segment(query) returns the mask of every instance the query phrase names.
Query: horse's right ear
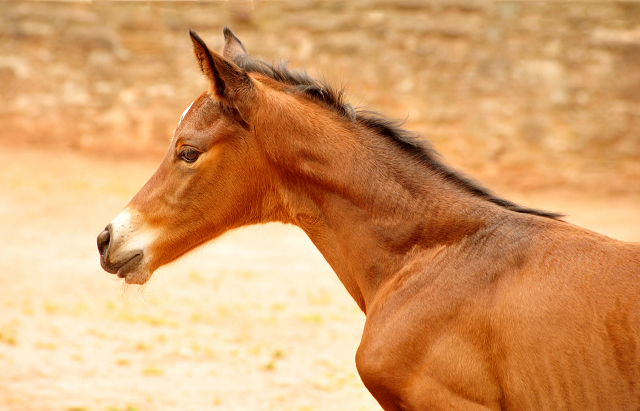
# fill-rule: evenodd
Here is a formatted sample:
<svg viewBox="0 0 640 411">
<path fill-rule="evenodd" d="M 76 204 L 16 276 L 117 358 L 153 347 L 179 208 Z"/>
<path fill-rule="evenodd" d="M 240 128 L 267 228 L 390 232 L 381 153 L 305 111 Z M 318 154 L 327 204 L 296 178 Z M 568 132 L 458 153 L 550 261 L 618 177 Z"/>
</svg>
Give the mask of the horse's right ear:
<svg viewBox="0 0 640 411">
<path fill-rule="evenodd" d="M 190 29 L 190 34 L 194 48 L 194 53 L 200 66 L 202 72 L 209 79 L 209 92 L 230 106 L 237 108 L 243 100 L 251 96 L 254 90 L 252 81 L 246 72 L 231 61 L 209 49 L 201 38 L 194 32 Z"/>
</svg>

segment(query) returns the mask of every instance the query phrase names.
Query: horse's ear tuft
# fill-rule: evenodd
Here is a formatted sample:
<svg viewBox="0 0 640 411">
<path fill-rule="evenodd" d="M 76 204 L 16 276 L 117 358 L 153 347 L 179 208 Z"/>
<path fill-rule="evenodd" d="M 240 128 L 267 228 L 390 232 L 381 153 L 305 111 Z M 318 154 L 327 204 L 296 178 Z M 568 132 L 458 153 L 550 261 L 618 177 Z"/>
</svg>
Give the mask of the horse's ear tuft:
<svg viewBox="0 0 640 411">
<path fill-rule="evenodd" d="M 242 43 L 233 33 L 226 25 L 223 31 L 225 42 L 222 55 L 226 58 L 232 61 L 236 61 L 236 58 L 242 57 L 248 55 L 247 51 Z"/>
<path fill-rule="evenodd" d="M 202 71 L 209 81 L 209 92 L 219 99 L 235 108 L 244 99 L 248 98 L 253 90 L 253 83 L 247 73 L 231 61 L 217 53 L 209 49 L 201 38 L 194 32 L 190 29 L 190 34 L 194 48 L 194 53 Z"/>
</svg>

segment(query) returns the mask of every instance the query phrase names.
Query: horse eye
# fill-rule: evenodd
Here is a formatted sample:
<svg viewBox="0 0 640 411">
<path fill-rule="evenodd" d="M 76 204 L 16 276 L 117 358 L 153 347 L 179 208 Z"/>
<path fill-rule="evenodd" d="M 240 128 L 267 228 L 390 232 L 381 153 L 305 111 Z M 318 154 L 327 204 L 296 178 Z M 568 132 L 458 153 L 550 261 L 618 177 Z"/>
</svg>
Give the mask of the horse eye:
<svg viewBox="0 0 640 411">
<path fill-rule="evenodd" d="M 188 163 L 192 163 L 196 161 L 200 155 L 201 153 L 197 150 L 193 148 L 189 147 L 188 147 L 181 150 L 180 155 L 181 159 Z"/>
</svg>

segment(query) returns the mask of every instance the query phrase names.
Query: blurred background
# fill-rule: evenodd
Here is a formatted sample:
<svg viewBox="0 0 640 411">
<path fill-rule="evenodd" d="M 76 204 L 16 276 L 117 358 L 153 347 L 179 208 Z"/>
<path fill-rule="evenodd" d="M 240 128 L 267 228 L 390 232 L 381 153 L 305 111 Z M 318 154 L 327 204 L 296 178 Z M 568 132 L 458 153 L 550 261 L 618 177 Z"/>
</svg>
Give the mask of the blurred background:
<svg viewBox="0 0 640 411">
<path fill-rule="evenodd" d="M 351 103 L 373 108 L 406 121 L 407 127 L 419 130 L 456 163 L 464 158 L 464 167 L 478 174 L 511 179 L 524 185 L 575 184 L 606 183 L 610 190 L 640 190 L 640 3 L 625 1 L 551 2 L 455 0 L 255 1 L 242 0 L 195 2 L 62 2 L 10 1 L 1 3 L 0 28 L 1 142 L 132 153 L 164 150 L 180 114 L 206 86 L 194 63 L 187 29 L 194 29 L 215 51 L 222 48 L 221 28 L 228 25 L 246 45 L 250 53 L 270 60 L 282 59 L 347 89 Z"/>
<path fill-rule="evenodd" d="M 575 1 L 557 2 L 446 0 L 318 0 L 250 1 L 0 1 L 0 341 L 0 411 L 59 410 L 71 411 L 214 410 L 380 410 L 358 379 L 353 358 L 365 319 L 324 261 L 299 229 L 272 225 L 232 232 L 214 245 L 156 273 L 145 289 L 125 287 L 99 268 L 94 236 L 121 210 L 153 172 L 163 156 L 181 113 L 207 86 L 193 58 L 188 28 L 195 30 L 215 51 L 223 47 L 222 27 L 228 25 L 254 56 L 284 61 L 346 90 L 349 101 L 399 119 L 431 141 L 448 162 L 514 201 L 567 214 L 569 221 L 623 240 L 640 241 L 640 3 L 632 1 Z"/>
</svg>

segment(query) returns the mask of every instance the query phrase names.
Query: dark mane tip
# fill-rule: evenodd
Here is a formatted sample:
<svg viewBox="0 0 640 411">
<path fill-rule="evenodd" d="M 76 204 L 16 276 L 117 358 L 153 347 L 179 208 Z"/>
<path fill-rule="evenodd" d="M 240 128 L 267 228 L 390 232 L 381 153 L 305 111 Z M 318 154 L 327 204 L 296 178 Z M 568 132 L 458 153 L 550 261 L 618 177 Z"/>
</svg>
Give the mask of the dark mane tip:
<svg viewBox="0 0 640 411">
<path fill-rule="evenodd" d="M 390 119 L 378 113 L 368 110 L 358 109 L 356 121 L 378 134 L 389 139 L 406 152 L 421 162 L 447 180 L 475 196 L 515 212 L 535 215 L 555 219 L 563 217 L 561 214 L 524 207 L 496 196 L 490 191 L 475 181 L 465 176 L 451 168 L 442 161 L 439 153 L 432 147 L 430 143 L 423 139 L 416 133 L 408 131 L 402 127 L 403 121 Z"/>
<path fill-rule="evenodd" d="M 412 157 L 417 159 L 442 177 L 475 196 L 512 211 L 555 219 L 563 217 L 561 214 L 528 208 L 498 197 L 478 183 L 470 179 L 451 168 L 442 161 L 438 152 L 426 141 L 417 134 L 402 128 L 403 122 L 396 120 L 390 119 L 376 112 L 363 109 L 356 109 L 351 105 L 344 102 L 344 93 L 331 87 L 328 83 L 311 78 L 305 71 L 290 70 L 284 61 L 273 63 L 260 59 L 255 59 L 247 55 L 242 55 L 234 58 L 234 63 L 246 71 L 252 73 L 259 73 L 290 87 L 291 92 L 299 93 L 346 118 L 350 121 L 359 123 L 377 134 L 390 140 Z"/>
</svg>

